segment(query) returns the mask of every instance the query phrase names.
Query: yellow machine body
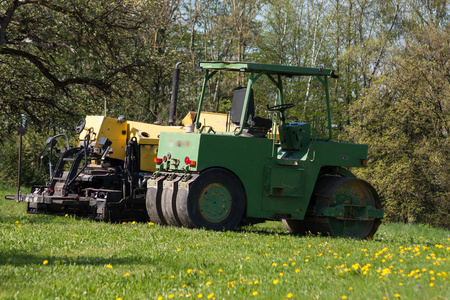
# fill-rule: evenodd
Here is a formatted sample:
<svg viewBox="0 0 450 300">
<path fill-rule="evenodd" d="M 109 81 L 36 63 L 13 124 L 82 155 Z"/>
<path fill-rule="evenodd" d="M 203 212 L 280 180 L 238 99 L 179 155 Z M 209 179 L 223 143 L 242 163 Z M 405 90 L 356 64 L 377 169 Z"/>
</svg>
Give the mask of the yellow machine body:
<svg viewBox="0 0 450 300">
<path fill-rule="evenodd" d="M 197 113 L 189 112 L 182 122 L 183 126 L 166 126 L 151 124 L 140 122 L 124 120 L 120 121 L 117 119 L 104 116 L 88 116 L 85 118 L 86 122 L 84 128 L 79 135 L 78 145 L 81 145 L 87 133 L 90 133 L 89 138 L 90 146 L 94 148 L 102 148 L 99 142 L 101 138 L 107 138 L 112 142 L 110 151 L 106 156 L 113 159 L 124 160 L 126 155 L 125 150 L 127 144 L 131 138 L 135 137 L 140 149 L 140 167 L 141 171 L 150 172 L 156 171 L 156 165 L 154 160 L 157 156 L 160 132 L 183 132 L 187 129 L 183 127 L 187 125 L 192 125 Z M 228 116 L 225 114 L 202 112 L 203 126 L 212 126 L 215 130 L 222 131 L 226 131 Z"/>
</svg>

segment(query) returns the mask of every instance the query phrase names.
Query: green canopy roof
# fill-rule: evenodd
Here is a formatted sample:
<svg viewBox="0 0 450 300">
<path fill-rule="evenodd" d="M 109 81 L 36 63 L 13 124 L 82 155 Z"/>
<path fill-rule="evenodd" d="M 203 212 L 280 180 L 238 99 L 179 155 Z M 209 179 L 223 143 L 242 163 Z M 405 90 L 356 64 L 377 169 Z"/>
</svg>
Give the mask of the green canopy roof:
<svg viewBox="0 0 450 300">
<path fill-rule="evenodd" d="M 271 74 L 291 76 L 330 76 L 334 78 L 337 77 L 334 73 L 334 70 L 329 69 L 319 68 L 298 67 L 277 65 L 267 64 L 263 64 L 243 62 L 228 62 L 218 61 L 216 62 L 200 62 L 200 67 L 204 69 L 213 70 L 223 70 L 232 71 L 249 72 L 253 72 L 257 73 L 264 72 L 267 74 Z"/>
</svg>

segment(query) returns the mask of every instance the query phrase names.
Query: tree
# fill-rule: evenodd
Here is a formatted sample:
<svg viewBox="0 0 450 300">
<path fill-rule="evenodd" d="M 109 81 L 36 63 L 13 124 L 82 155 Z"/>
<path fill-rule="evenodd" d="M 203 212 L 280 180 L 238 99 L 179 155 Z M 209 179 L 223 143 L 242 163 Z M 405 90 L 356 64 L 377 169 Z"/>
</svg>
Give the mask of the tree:
<svg viewBox="0 0 450 300">
<path fill-rule="evenodd" d="M 408 36 L 405 45 L 391 61 L 391 68 L 386 74 L 378 76 L 364 97 L 355 102 L 352 108 L 353 127 L 350 131 L 353 138 L 360 142 L 369 144 L 371 161 L 374 167 L 364 172 L 364 176 L 374 183 L 383 198 L 386 219 L 398 221 L 427 223 L 448 228 L 450 218 L 450 165 L 449 158 L 450 104 L 448 100 L 450 95 L 450 26 L 443 28 L 429 26 Z"/>
<path fill-rule="evenodd" d="M 178 0 L 154 1 L 127 1 L 119 0 L 106 2 L 81 0 L 58 1 L 46 0 L 7 0 L 0 2 L 0 71 L 2 77 L 0 83 L 1 133 L 19 123 L 21 114 L 25 114 L 30 125 L 42 128 L 54 126 L 62 127 L 73 126 L 78 118 L 87 114 L 104 114 L 103 103 L 107 102 L 108 114 L 113 115 L 122 113 L 131 118 L 148 121 L 154 120 L 160 117 L 162 103 L 168 101 L 171 83 L 171 70 L 176 59 L 168 42 L 172 31 L 173 16 L 179 5 Z"/>
</svg>

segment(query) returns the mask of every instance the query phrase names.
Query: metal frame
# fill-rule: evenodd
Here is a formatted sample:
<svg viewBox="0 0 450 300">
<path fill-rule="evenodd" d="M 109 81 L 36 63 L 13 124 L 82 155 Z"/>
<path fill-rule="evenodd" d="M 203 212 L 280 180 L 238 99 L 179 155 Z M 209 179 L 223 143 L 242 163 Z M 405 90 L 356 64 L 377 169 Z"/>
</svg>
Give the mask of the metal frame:
<svg viewBox="0 0 450 300">
<path fill-rule="evenodd" d="M 279 105 L 284 104 L 282 76 L 315 76 L 323 86 L 325 90 L 325 94 L 327 110 L 328 126 L 328 137 L 319 140 L 328 141 L 332 139 L 331 113 L 328 86 L 328 77 L 337 78 L 333 70 L 329 69 L 319 68 L 295 67 L 266 64 L 247 63 L 236 62 L 200 62 L 198 70 L 204 70 L 205 72 L 195 123 L 195 131 L 199 132 L 199 122 L 207 83 L 217 72 L 223 70 L 250 73 L 247 86 L 247 91 L 244 102 L 243 111 L 241 117 L 240 123 L 244 124 L 249 101 L 250 91 L 254 83 L 263 76 L 266 75 L 278 90 Z M 242 125 L 239 130 L 229 134 L 240 135 L 244 129 Z M 284 112 L 281 112 L 281 126 L 285 125 L 284 116 Z"/>
</svg>

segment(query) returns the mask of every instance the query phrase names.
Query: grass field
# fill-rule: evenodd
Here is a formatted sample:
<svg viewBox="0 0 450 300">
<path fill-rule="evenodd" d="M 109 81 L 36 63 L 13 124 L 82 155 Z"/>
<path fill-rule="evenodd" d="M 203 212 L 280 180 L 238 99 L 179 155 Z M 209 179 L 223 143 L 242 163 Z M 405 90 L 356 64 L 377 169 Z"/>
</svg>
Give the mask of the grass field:
<svg viewBox="0 0 450 300">
<path fill-rule="evenodd" d="M 4 200 L 4 195 L 15 191 L 0 187 L 0 299 L 205 299 L 450 299 L 449 275 L 450 231 L 416 225 L 390 224 L 381 226 L 373 239 L 366 241 L 309 236 L 303 237 L 287 234 L 280 222 L 269 222 L 243 228 L 234 232 L 216 232 L 159 226 L 151 223 L 138 223 L 112 224 L 65 216 L 29 215 L 25 214 L 25 204 Z"/>
</svg>

